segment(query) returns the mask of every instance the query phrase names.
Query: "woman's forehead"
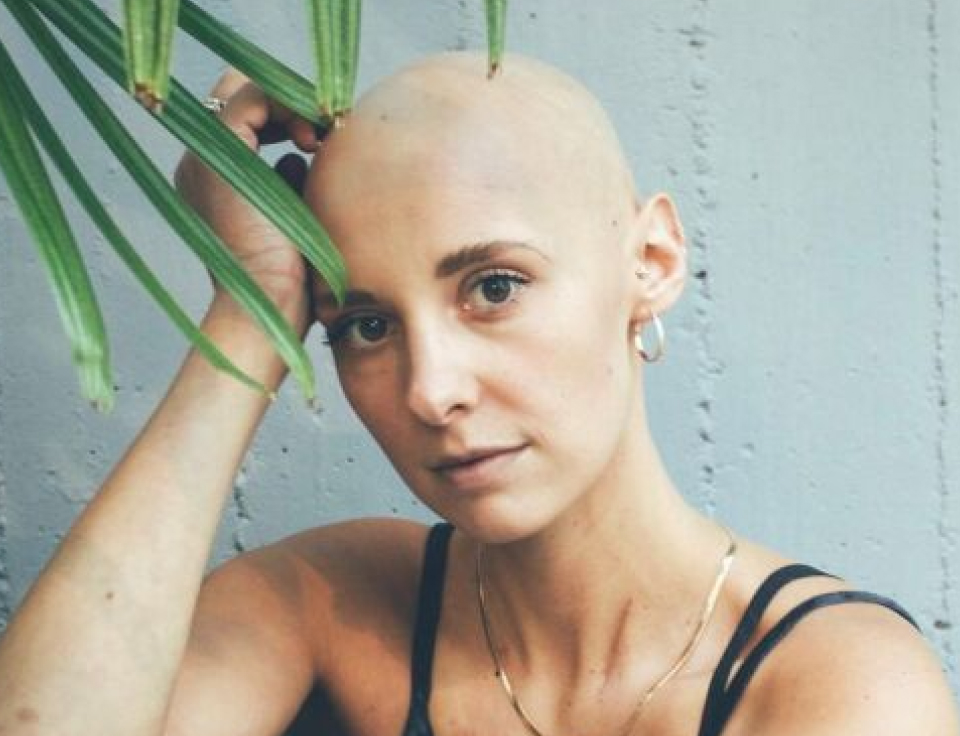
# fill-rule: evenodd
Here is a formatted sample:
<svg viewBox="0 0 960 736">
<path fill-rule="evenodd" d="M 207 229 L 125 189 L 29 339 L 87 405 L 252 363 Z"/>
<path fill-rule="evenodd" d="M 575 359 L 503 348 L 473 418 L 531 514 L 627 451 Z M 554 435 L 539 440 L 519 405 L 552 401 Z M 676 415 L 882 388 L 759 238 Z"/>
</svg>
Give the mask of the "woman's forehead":
<svg viewBox="0 0 960 736">
<path fill-rule="evenodd" d="M 353 167 L 339 166 L 337 171 L 328 171 L 311 204 L 346 257 L 424 259 L 427 266 L 465 245 L 502 240 L 548 242 L 576 225 L 568 221 L 576 212 L 576 195 L 564 182 L 558 182 L 549 170 L 539 169 L 529 161 L 503 155 L 484 157 L 472 155 L 455 157 L 431 152 L 418 156 L 408 152 L 384 154 L 385 161 L 363 161 Z"/>
</svg>

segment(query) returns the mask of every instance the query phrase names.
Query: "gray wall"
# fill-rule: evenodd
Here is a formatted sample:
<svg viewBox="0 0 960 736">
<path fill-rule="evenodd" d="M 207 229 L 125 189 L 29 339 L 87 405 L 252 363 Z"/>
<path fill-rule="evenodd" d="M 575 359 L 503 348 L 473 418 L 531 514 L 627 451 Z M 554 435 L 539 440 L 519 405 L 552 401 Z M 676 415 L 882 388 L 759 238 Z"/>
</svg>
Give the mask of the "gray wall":
<svg viewBox="0 0 960 736">
<path fill-rule="evenodd" d="M 676 480 L 695 503 L 727 520 L 736 530 L 895 597 L 915 613 L 946 661 L 954 687 L 960 692 L 960 342 L 958 294 L 960 271 L 960 3 L 956 0 L 608 0 L 603 3 L 529 1 L 512 3 L 508 47 L 550 61 L 585 81 L 609 108 L 644 188 L 674 192 L 689 230 L 694 274 L 682 305 L 667 318 L 672 353 L 649 371 L 653 424 Z M 114 339 L 119 407 L 107 418 L 84 407 L 41 267 L 5 190 L 0 187 L 0 626 L 161 395 L 185 351 L 184 343 L 141 293 L 100 238 L 78 217 L 78 227 Z M 224 515 L 212 563 L 305 527 L 369 513 L 430 518 L 409 495 L 345 406 L 316 334 L 309 345 L 321 367 L 324 413 L 312 414 L 289 384 L 266 420 Z M 205 273 L 140 200 L 0 11 L 0 34 L 38 87 L 91 179 L 142 247 L 143 253 L 198 317 L 209 295 Z M 481 0 L 433 2 L 428 13 L 420 0 L 370 0 L 365 8 L 362 86 L 421 53 L 483 44 Z M 312 68 L 300 24 L 300 2 L 286 0 L 291 10 L 264 15 L 262 2 L 207 0 L 207 6 L 304 71 Z M 171 171 L 178 147 L 106 82 L 102 89 Z M 216 61 L 185 39 L 178 49 L 178 74 L 203 93 L 220 70 Z"/>
</svg>

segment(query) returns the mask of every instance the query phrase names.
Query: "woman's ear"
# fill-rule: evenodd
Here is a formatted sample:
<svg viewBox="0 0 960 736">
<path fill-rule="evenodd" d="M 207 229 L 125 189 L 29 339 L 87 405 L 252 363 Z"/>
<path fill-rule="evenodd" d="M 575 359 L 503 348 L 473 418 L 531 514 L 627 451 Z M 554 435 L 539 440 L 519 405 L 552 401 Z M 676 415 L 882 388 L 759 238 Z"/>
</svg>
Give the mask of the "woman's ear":
<svg viewBox="0 0 960 736">
<path fill-rule="evenodd" d="M 639 206 L 637 225 L 637 235 L 633 243 L 634 271 L 638 297 L 636 319 L 643 323 L 651 318 L 651 314 L 662 314 L 670 308 L 682 292 L 687 271 L 687 255 L 683 230 L 675 205 L 667 194 L 658 193 Z"/>
</svg>

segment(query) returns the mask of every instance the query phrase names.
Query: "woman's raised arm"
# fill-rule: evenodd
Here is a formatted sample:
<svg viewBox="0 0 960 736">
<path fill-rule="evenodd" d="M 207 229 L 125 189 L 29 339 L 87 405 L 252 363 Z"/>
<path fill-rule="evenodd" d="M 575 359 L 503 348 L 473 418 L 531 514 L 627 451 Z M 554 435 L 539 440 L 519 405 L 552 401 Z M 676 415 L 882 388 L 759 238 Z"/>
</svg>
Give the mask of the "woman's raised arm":
<svg viewBox="0 0 960 736">
<path fill-rule="evenodd" d="M 283 563 L 280 552 L 260 552 L 227 564 L 204 581 L 204 572 L 221 515 L 235 476 L 269 401 L 213 368 L 192 350 L 156 411 L 63 540 L 11 620 L 0 644 L 0 732 L 7 736 L 26 734 L 122 736 L 159 736 L 167 732 L 171 700 L 188 651 L 210 640 L 202 634 L 233 605 L 245 611 L 219 632 L 216 651 L 205 651 L 188 679 L 197 695 L 177 698 L 200 710 L 205 735 L 273 733 L 290 718 L 312 682 L 309 649 L 289 617 L 285 600 L 279 595 L 248 596 L 258 578 Z M 303 262 L 298 253 L 196 160 L 187 155 L 177 172 L 178 187 L 229 243 L 302 336 L 309 326 Z M 202 328 L 240 367 L 270 387 L 277 387 L 287 371 L 267 339 L 226 294 L 216 291 Z M 255 148 L 258 130 L 279 120 L 307 151 L 315 145 L 305 127 L 272 109 L 259 92 L 236 74 L 228 74 L 213 93 L 232 100 L 221 116 Z M 251 719 L 235 698 L 250 683 L 260 688 L 259 719 Z M 272 664 L 281 656 L 286 666 L 273 669 Z"/>
</svg>

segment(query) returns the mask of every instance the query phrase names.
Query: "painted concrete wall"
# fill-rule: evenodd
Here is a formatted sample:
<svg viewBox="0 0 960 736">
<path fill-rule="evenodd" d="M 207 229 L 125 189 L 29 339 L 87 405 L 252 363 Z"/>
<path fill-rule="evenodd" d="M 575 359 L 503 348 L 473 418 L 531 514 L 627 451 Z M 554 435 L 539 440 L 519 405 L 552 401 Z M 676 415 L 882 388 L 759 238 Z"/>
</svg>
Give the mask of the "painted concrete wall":
<svg viewBox="0 0 960 736">
<path fill-rule="evenodd" d="M 960 692 L 960 351 L 960 4 L 955 0 L 607 0 L 603 3 L 528 0 L 511 4 L 509 48 L 545 59 L 582 79 L 611 111 L 644 190 L 665 189 L 675 194 L 691 237 L 693 277 L 682 305 L 667 318 L 671 355 L 648 371 L 654 428 L 676 480 L 692 500 L 745 534 L 899 599 L 918 616 Z M 0 185 L 0 626 L 5 621 L 64 533 L 157 403 L 185 351 L 184 343 L 141 293 L 103 241 L 78 217 L 78 227 L 114 340 L 119 406 L 111 417 L 98 416 L 82 404 L 43 273 L 6 190 Z M 221 526 L 212 563 L 308 526 L 371 513 L 431 518 L 410 496 L 346 407 L 316 334 L 309 346 L 320 366 L 323 413 L 308 411 L 290 384 L 268 416 L 239 478 Z M 146 206 L 30 52 L 6 15 L 0 11 L 0 35 L 38 88 L 85 170 L 163 278 L 198 317 L 209 296 L 205 273 Z M 423 3 L 412 0 L 368 0 L 361 87 L 420 54 L 484 44 L 480 0 Z M 266 16 L 256 0 L 207 0 L 206 6 L 303 70 L 311 68 L 297 4 Z M 179 147 L 106 82 L 103 90 L 170 172 Z M 220 71 L 217 61 L 185 40 L 178 50 L 178 73 L 200 94 Z"/>
</svg>

